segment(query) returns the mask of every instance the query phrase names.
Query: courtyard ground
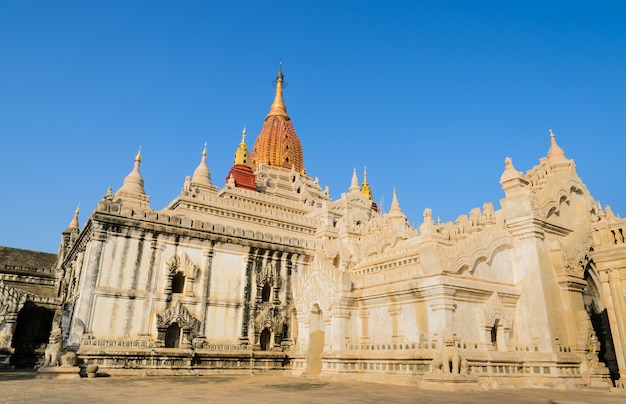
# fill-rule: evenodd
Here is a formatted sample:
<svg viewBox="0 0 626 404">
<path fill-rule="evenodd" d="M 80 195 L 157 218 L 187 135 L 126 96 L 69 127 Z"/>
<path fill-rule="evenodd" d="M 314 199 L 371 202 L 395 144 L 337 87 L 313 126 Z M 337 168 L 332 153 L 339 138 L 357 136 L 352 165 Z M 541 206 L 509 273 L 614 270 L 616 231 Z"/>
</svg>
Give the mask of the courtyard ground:
<svg viewBox="0 0 626 404">
<path fill-rule="evenodd" d="M 360 382 L 332 381 L 281 376 L 257 375 L 172 376 L 160 377 L 117 376 L 64 380 L 36 379 L 36 372 L 2 371 L 0 375 L 0 403 L 177 403 L 236 403 L 240 404 L 283 403 L 340 403 L 345 404 L 390 403 L 504 403 L 508 404 L 521 403 L 591 403 L 595 404 L 626 403 L 626 391 L 562 390 L 526 389 L 520 390 L 497 390 L 477 392 L 446 392 L 421 389 L 417 387 Z"/>
</svg>

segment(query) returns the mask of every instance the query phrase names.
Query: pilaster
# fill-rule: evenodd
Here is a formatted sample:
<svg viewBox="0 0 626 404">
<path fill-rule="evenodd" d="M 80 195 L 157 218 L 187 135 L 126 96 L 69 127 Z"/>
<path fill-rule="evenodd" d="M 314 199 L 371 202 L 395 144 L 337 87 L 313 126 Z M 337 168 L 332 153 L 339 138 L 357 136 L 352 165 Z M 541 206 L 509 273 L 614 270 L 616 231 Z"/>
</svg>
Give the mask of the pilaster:
<svg viewBox="0 0 626 404">
<path fill-rule="evenodd" d="M 79 281 L 81 292 L 77 299 L 71 326 L 69 338 L 66 345 L 76 346 L 80 344 L 83 333 L 91 329 L 93 305 L 94 305 L 94 292 L 102 262 L 102 258 L 105 242 L 109 235 L 101 223 L 93 222 L 93 237 L 89 244 L 85 259 L 87 264 L 81 272 L 81 279 Z"/>
</svg>

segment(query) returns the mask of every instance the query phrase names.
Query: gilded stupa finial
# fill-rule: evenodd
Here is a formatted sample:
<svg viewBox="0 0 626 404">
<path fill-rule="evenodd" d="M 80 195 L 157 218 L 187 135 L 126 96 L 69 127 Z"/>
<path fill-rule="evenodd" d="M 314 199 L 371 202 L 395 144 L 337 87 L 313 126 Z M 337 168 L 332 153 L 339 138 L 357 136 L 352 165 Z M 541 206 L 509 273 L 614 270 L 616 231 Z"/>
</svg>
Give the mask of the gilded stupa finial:
<svg viewBox="0 0 626 404">
<path fill-rule="evenodd" d="M 141 144 L 138 151 L 138 152 L 135 158 L 136 163 L 137 162 L 141 162 L 142 161 L 141 150 Z"/>
<path fill-rule="evenodd" d="M 282 60 L 280 60 L 279 65 L 279 70 L 276 77 L 276 89 L 275 98 L 271 106 L 270 111 L 266 117 L 266 121 L 270 116 L 277 116 L 282 118 L 286 120 L 290 119 L 287 113 L 283 98 L 283 86 L 284 76 L 282 72 Z"/>
<path fill-rule="evenodd" d="M 245 140 L 247 134 L 246 130 L 246 126 L 244 123 L 244 127 L 242 133 L 242 139 L 236 151 L 234 160 L 234 164 L 244 164 L 249 165 L 248 150 Z"/>
<path fill-rule="evenodd" d="M 361 192 L 367 199 L 371 201 L 373 198 L 371 189 L 367 180 L 367 176 L 366 167 L 364 167 L 364 172 L 363 179 L 364 177 L 363 183 L 361 188 Z"/>
<path fill-rule="evenodd" d="M 247 135 L 246 126 L 246 124 L 245 123 L 243 129 L 242 133 L 242 137 L 241 144 L 245 144 L 245 139 Z"/>
</svg>

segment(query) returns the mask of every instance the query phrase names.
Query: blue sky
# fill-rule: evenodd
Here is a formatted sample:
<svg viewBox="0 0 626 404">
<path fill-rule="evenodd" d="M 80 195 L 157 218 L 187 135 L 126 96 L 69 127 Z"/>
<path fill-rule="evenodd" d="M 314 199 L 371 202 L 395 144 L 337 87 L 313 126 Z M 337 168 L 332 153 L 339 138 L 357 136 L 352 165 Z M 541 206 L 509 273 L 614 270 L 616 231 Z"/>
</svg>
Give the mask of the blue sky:
<svg viewBox="0 0 626 404">
<path fill-rule="evenodd" d="M 0 170 L 2 193 L 0 200 L 0 245 L 54 253 L 79 201 L 81 226 L 110 185 L 115 192 L 131 169 L 137 149 L 142 146 L 142 172 L 153 209 L 161 209 L 178 195 L 185 179 L 199 163 L 204 142 L 208 142 L 208 164 L 215 185 L 223 186 L 245 123 L 250 150 L 274 96 L 273 81 L 282 58 L 286 84 L 284 99 L 303 146 L 306 171 L 337 198 L 349 188 L 353 167 L 361 173 L 365 165 L 375 201 L 388 210 L 394 186 L 409 221 L 419 227 L 426 206 L 445 222 L 487 202 L 493 202 L 497 209 L 503 193 L 498 182 L 508 155 L 517 169 L 526 172 L 548 153 L 550 127 L 595 198 L 626 215 L 626 199 L 623 194 L 626 139 L 626 3 L 619 1 L 296 1 L 249 2 L 171 1 L 4 1 L 0 1 Z"/>
</svg>

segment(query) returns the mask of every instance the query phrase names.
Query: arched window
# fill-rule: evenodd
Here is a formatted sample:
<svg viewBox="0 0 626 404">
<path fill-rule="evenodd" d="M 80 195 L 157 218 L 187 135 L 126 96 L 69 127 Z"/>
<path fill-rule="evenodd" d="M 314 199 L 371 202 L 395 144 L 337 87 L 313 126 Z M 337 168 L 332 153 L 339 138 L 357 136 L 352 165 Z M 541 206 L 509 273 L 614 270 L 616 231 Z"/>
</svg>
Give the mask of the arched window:
<svg viewBox="0 0 626 404">
<path fill-rule="evenodd" d="M 165 337 L 165 348 L 179 348 L 180 335 L 181 331 L 179 325 L 174 322 L 167 329 Z"/>
<path fill-rule="evenodd" d="M 493 346 L 497 346 L 497 337 L 498 325 L 498 321 L 497 319 L 494 323 L 493 327 L 491 329 L 491 343 L 495 345 Z"/>
<path fill-rule="evenodd" d="M 270 348 L 271 333 L 269 329 L 265 328 L 262 332 L 260 336 L 260 341 L 259 341 L 261 348 L 261 350 L 266 351 L 268 351 Z"/>
<path fill-rule="evenodd" d="M 183 293 L 185 282 L 185 276 L 182 272 L 178 272 L 173 276 L 172 281 L 172 293 Z"/>
<path fill-rule="evenodd" d="M 271 297 L 271 284 L 267 283 L 266 283 L 263 288 L 262 291 L 262 302 L 269 302 Z"/>
</svg>

